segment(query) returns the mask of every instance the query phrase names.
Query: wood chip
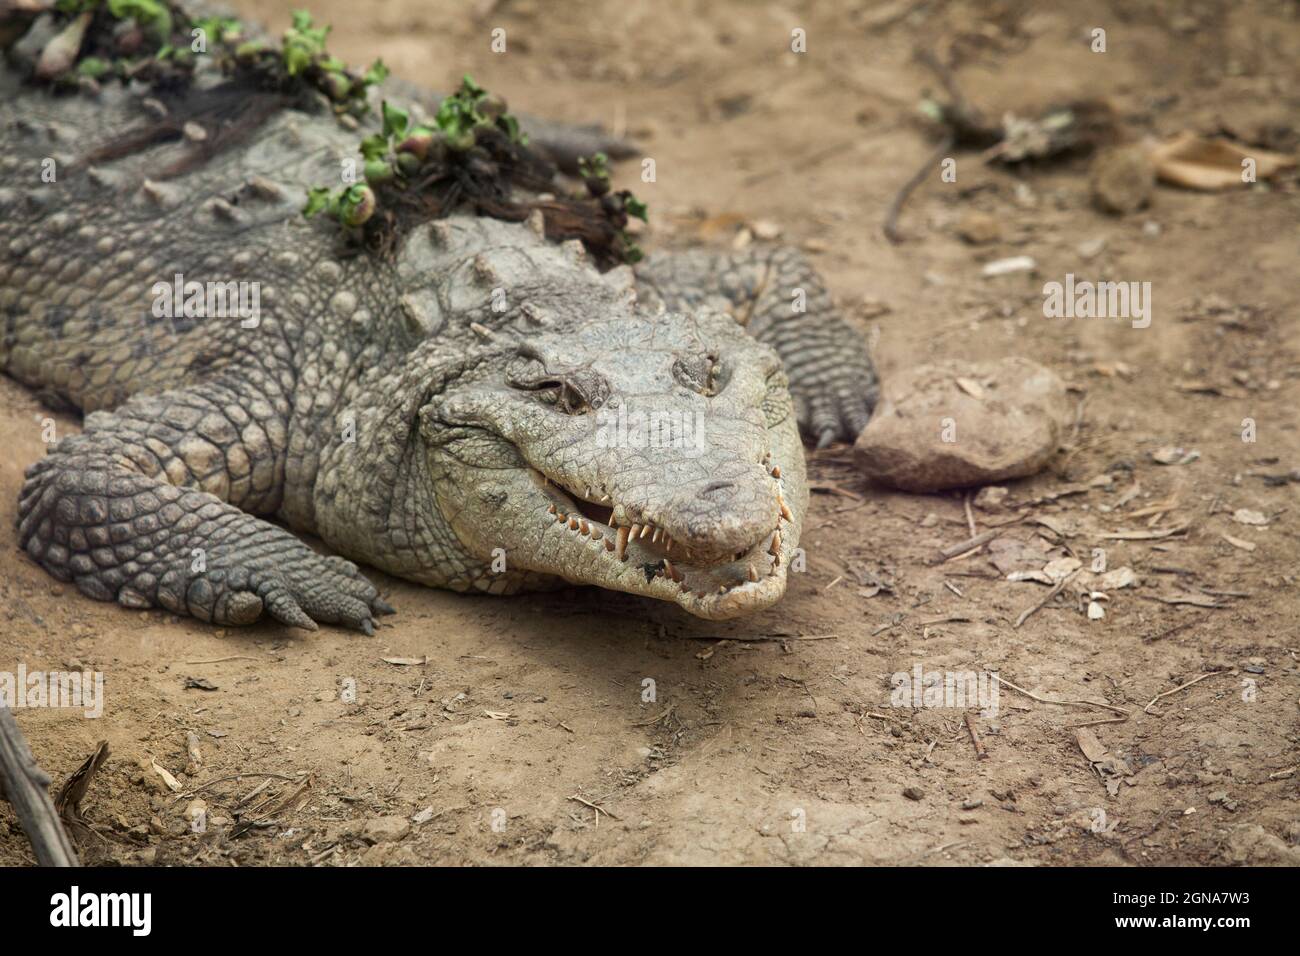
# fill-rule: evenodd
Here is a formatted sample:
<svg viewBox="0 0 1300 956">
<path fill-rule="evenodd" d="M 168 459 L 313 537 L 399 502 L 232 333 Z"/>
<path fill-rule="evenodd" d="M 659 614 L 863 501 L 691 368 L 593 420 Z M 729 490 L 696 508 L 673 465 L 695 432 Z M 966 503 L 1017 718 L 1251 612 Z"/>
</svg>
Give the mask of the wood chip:
<svg viewBox="0 0 1300 956">
<path fill-rule="evenodd" d="M 150 761 L 152 768 L 160 777 L 169 790 L 173 792 L 178 792 L 182 790 L 182 787 L 178 780 L 167 770 L 158 764 L 155 759 L 151 757 Z"/>
<path fill-rule="evenodd" d="M 1164 529 L 1138 530 L 1131 531 L 1123 530 L 1097 536 L 1103 540 L 1151 540 L 1165 538 L 1186 532 L 1190 527 L 1189 523 L 1170 528 Z"/>
<path fill-rule="evenodd" d="M 1255 551 L 1257 547 L 1255 543 L 1223 533 L 1222 538 L 1236 548 L 1249 552 Z"/>
<path fill-rule="evenodd" d="M 1108 753 L 1107 748 L 1100 742 L 1095 733 L 1087 728 L 1076 730 L 1076 739 L 1080 749 L 1090 762 L 1099 762 L 1104 760 Z"/>
</svg>

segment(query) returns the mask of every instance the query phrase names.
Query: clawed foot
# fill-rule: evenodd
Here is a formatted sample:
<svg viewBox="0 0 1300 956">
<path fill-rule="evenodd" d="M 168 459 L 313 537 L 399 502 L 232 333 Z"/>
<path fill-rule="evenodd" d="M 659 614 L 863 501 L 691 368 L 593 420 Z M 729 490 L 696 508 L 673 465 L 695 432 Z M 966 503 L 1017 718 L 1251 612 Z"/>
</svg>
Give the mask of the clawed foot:
<svg viewBox="0 0 1300 956">
<path fill-rule="evenodd" d="M 252 623 L 267 614 L 290 626 L 313 630 L 321 623 L 337 624 L 373 635 L 376 616 L 394 613 L 394 609 L 379 597 L 377 589 L 362 575 L 355 564 L 337 556 L 320 556 L 292 538 L 295 548 L 272 558 L 260 555 L 230 569 L 216 568 L 190 578 L 183 601 L 189 612 L 214 623 L 238 626 Z"/>
<path fill-rule="evenodd" d="M 865 364 L 859 361 L 833 370 L 822 379 L 810 383 L 793 381 L 790 387 L 801 429 L 818 450 L 836 441 L 853 442 L 869 421 L 878 399 L 879 385 L 869 361 Z"/>
</svg>

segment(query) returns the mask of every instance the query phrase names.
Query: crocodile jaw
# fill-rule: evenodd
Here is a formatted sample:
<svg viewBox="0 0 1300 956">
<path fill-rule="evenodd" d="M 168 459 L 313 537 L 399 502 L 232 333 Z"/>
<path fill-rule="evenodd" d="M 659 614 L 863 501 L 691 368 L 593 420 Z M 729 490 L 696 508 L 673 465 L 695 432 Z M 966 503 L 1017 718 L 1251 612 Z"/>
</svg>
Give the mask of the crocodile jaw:
<svg viewBox="0 0 1300 956">
<path fill-rule="evenodd" d="M 807 502 L 803 449 L 792 417 L 767 431 L 769 450 L 763 466 L 772 496 L 771 530 L 740 552 L 719 556 L 702 541 L 691 550 L 656 526 L 614 517 L 619 502 L 590 502 L 537 468 L 521 461 L 514 467 L 469 470 L 438 484 L 438 502 L 465 549 L 484 562 L 482 576 L 471 586 L 501 593 L 520 589 L 512 584 L 499 591 L 491 582 L 518 571 L 554 576 L 574 584 L 594 586 L 672 602 L 694 616 L 717 621 L 764 610 L 782 598 L 798 545 Z M 502 571 L 487 570 L 494 555 L 505 559 Z"/>
<path fill-rule="evenodd" d="M 539 518 L 545 524 L 543 553 L 555 556 L 549 567 L 529 566 L 536 570 L 546 570 L 574 583 L 593 585 L 676 603 L 691 615 L 712 620 L 724 620 L 760 611 L 776 603 L 783 596 L 798 543 L 807 500 L 803 452 L 792 420 L 773 430 L 773 450 L 767 466 L 777 505 L 772 514 L 772 531 L 746 550 L 721 560 L 702 559 L 683 549 L 667 532 L 652 525 L 605 522 L 590 517 L 590 504 L 533 470 L 532 479 L 549 503 Z"/>
</svg>

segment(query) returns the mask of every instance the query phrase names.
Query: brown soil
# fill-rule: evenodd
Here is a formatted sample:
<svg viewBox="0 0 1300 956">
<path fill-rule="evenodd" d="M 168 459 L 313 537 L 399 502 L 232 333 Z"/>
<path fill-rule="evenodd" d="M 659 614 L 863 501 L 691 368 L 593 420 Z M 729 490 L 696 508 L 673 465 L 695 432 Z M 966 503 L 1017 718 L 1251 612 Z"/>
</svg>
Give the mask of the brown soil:
<svg viewBox="0 0 1300 956">
<path fill-rule="evenodd" d="M 0 529 L 0 666 L 103 670 L 108 704 L 99 721 L 65 710 L 21 710 L 17 717 L 42 765 L 61 781 L 105 738 L 113 751 L 86 798 L 86 860 L 131 863 L 633 863 L 1212 864 L 1299 862 L 1297 485 L 1261 479 L 1300 466 L 1299 198 L 1294 184 L 1213 194 L 1158 188 L 1147 211 L 1112 219 L 1090 205 L 1086 158 L 1000 170 L 958 151 L 958 183 L 927 182 L 905 210 L 901 247 L 880 237 L 884 208 L 932 147 L 914 107 L 935 79 L 910 57 L 917 45 L 957 54 L 963 91 L 993 115 L 1083 96 L 1108 96 L 1134 136 L 1218 131 L 1295 150 L 1300 23 L 1293 3 L 1044 4 L 933 2 L 774 4 L 629 0 L 597 10 L 526 0 L 481 4 L 478 21 L 447 0 L 394 0 L 363 14 L 352 0 L 315 3 L 338 55 L 359 64 L 380 53 L 399 75 L 447 90 L 465 70 L 521 110 L 562 120 L 623 126 L 657 162 L 657 183 L 639 183 L 635 163 L 618 172 L 651 206 L 646 246 L 733 241 L 740 224 L 772 224 L 812 253 L 851 316 L 877 332 L 882 375 L 932 357 L 1029 356 L 1072 382 L 1082 415 L 1051 472 L 1014 484 L 1001 512 L 973 511 L 979 531 L 1023 511 L 1053 521 L 1085 563 L 1096 546 L 1139 574 L 1139 588 L 1111 592 L 1104 620 L 1091 622 L 1071 597 L 1012 625 L 1047 589 L 1001 578 L 985 553 L 934 565 L 934 552 L 969 536 L 962 495 L 897 495 L 864 487 L 843 448 L 815 458 L 814 480 L 850 494 L 815 494 L 804 540 L 810 562 L 777 608 L 721 626 L 686 618 L 671 607 L 585 590 L 510 599 L 453 596 L 375 575 L 399 612 L 371 639 L 329 628 L 309 635 L 268 624 L 237 631 L 95 603 L 54 582 L 17 550 L 11 520 Z M 1111 792 L 1080 750 L 1074 726 L 1114 712 L 1041 703 L 1004 688 L 997 716 L 973 721 L 988 756 L 978 760 L 960 709 L 889 707 L 891 673 L 990 668 L 1037 696 L 1109 702 L 1129 717 L 1090 728 L 1132 772 Z M 1043 318 L 1041 283 L 1066 275 L 1152 282 L 1155 320 L 1144 330 L 1117 321 Z M 11 514 L 24 467 L 43 453 L 38 400 L 8 380 L 0 381 L 0 501 Z M 256 825 L 189 833 L 182 814 L 198 786 L 212 817 L 235 818 L 238 803 L 268 780 L 237 816 Z M 1038 260 L 1038 275 L 980 279 L 982 262 L 1023 253 Z M 0 809 L 0 864 L 31 860 L 8 807 Z M 993 217 L 998 239 L 972 247 L 957 232 L 972 211 Z M 1188 532 L 1153 540 L 1103 541 L 1098 535 L 1149 526 Z M 291 4 L 242 2 L 242 12 L 285 26 Z M 1156 465 L 1151 453 L 1171 444 L 1200 452 L 1189 464 Z M 183 793 L 165 792 L 149 758 L 176 774 Z M 1028 521 L 1005 532 L 1022 541 L 1051 531 Z M 1176 508 L 1154 519 L 1132 514 L 1174 496 Z M 1089 29 L 1107 28 L 1108 53 L 1089 51 Z M 807 30 L 808 54 L 789 53 L 791 28 Z M 1261 511 L 1266 528 L 1234 522 L 1235 509 Z M 1143 709 L 1155 696 L 1215 670 L 1221 672 Z M 508 53 L 489 52 L 494 26 L 507 29 Z M 201 764 L 187 757 L 188 732 L 198 734 Z M 1245 417 L 1257 421 L 1258 441 L 1241 441 Z M 1086 260 L 1079 246 L 1103 238 L 1104 249 Z M 186 677 L 210 680 L 217 690 L 186 689 Z M 1191 595 L 1214 608 L 1158 601 Z"/>
</svg>

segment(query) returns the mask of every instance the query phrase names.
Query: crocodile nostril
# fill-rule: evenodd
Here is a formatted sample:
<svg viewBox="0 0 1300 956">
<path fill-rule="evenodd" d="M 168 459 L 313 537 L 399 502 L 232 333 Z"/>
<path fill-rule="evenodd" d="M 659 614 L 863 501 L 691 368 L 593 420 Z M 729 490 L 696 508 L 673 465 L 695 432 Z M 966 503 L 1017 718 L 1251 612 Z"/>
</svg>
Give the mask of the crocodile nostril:
<svg viewBox="0 0 1300 956">
<path fill-rule="evenodd" d="M 727 481 L 715 481 L 707 485 L 701 492 L 701 496 L 709 496 L 714 493 L 735 487 L 735 483 Z"/>
</svg>

